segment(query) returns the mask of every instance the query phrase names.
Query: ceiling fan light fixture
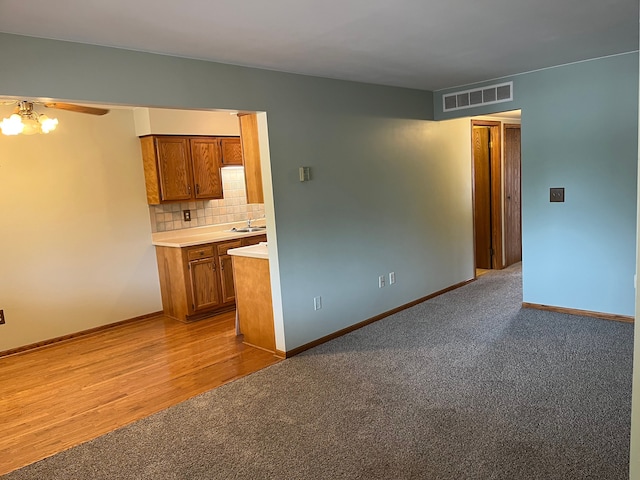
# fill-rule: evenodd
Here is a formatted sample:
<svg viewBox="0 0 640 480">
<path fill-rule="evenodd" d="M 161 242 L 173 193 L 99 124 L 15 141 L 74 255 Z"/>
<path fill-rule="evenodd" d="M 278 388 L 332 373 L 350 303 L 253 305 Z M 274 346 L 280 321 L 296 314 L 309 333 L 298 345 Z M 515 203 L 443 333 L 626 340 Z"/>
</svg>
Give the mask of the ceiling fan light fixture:
<svg viewBox="0 0 640 480">
<path fill-rule="evenodd" d="M 30 135 L 38 133 L 48 133 L 56 128 L 58 124 L 58 119 L 38 114 L 33 108 L 33 103 L 24 101 L 18 103 L 17 111 L 8 118 L 4 118 L 0 124 L 0 129 L 4 135 L 17 135 L 19 134 Z"/>
</svg>

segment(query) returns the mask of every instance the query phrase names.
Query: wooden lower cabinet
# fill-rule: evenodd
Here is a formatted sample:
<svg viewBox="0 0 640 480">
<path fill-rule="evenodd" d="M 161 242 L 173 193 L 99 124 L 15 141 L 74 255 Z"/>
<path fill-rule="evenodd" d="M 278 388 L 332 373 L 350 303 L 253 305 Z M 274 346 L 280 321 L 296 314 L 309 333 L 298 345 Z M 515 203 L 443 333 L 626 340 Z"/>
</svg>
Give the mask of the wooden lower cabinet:
<svg viewBox="0 0 640 480">
<path fill-rule="evenodd" d="M 193 321 L 235 308 L 235 293 L 231 257 L 226 253 L 230 249 L 266 241 L 266 234 L 240 239 L 182 248 L 156 246 L 156 252 L 164 314 L 183 322 Z"/>
<path fill-rule="evenodd" d="M 261 242 L 266 242 L 267 240 L 266 235 L 258 235 L 256 236 L 246 237 L 242 239 L 242 246 L 247 246 L 259 244 Z"/>
<path fill-rule="evenodd" d="M 188 268 L 190 275 L 190 284 L 192 307 L 192 312 L 206 311 L 219 306 L 221 304 L 221 300 L 219 292 L 215 258 L 212 257 L 201 260 L 197 260 L 189 262 Z"/>
<path fill-rule="evenodd" d="M 217 245 L 217 250 L 220 268 L 220 287 L 223 302 L 227 303 L 235 301 L 235 293 L 233 275 L 233 269 L 231 256 L 226 253 L 230 249 L 242 247 L 242 240 L 238 240 L 233 242 L 227 242 Z"/>
</svg>

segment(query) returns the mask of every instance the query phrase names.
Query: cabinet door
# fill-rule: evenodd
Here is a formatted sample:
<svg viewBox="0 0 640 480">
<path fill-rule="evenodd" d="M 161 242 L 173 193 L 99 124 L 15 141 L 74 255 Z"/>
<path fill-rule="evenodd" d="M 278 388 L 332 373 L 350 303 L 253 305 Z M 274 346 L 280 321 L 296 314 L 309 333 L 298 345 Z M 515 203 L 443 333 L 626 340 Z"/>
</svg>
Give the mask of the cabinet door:
<svg viewBox="0 0 640 480">
<path fill-rule="evenodd" d="M 221 289 L 222 303 L 229 303 L 235 301 L 235 294 L 232 257 L 226 253 L 230 249 L 242 247 L 242 240 L 235 240 L 228 242 L 217 244 L 217 252 L 219 260 L 220 270 L 220 285 Z"/>
<path fill-rule="evenodd" d="M 193 165 L 193 175 L 195 191 L 195 198 L 200 199 L 219 199 L 223 198 L 221 173 L 220 170 L 220 148 L 218 139 L 214 138 L 191 138 L 191 154 Z"/>
<path fill-rule="evenodd" d="M 232 257 L 229 255 L 219 255 L 222 299 L 222 303 L 227 303 L 235 300 L 235 293 L 233 273 Z"/>
<path fill-rule="evenodd" d="M 222 154 L 221 159 L 221 164 L 224 166 L 228 166 L 233 165 L 242 166 L 242 151 L 240 142 L 240 138 L 223 138 L 219 141 L 221 142 L 221 150 Z"/>
<path fill-rule="evenodd" d="M 188 139 L 180 137 L 159 137 L 155 139 L 156 153 L 158 163 L 161 200 L 165 201 L 188 200 L 191 198 L 191 171 Z"/>
<path fill-rule="evenodd" d="M 264 203 L 260 157 L 258 135 L 257 114 L 244 114 L 239 116 L 242 150 L 243 162 L 245 170 L 245 179 L 248 204 Z"/>
<path fill-rule="evenodd" d="M 218 287 L 217 274 L 215 264 L 215 257 L 193 261 L 189 262 L 189 268 L 191 284 L 192 302 L 192 311 L 195 312 L 214 308 L 220 304 L 220 297 Z"/>
</svg>

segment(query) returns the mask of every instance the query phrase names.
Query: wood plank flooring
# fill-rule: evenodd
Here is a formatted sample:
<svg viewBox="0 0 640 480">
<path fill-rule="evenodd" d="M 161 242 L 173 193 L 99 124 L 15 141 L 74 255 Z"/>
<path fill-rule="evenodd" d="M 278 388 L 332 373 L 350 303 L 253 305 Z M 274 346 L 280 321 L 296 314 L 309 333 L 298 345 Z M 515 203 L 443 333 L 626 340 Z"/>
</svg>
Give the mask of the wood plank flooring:
<svg viewBox="0 0 640 480">
<path fill-rule="evenodd" d="M 244 345 L 239 337 L 235 337 L 235 311 L 186 325 L 164 316 L 143 320 L 0 359 L 0 475 L 4 474 L 109 432 L 211 389 L 281 361 L 270 353 Z"/>
<path fill-rule="evenodd" d="M 490 269 L 486 269 L 476 268 L 476 276 L 477 278 L 491 271 Z"/>
</svg>

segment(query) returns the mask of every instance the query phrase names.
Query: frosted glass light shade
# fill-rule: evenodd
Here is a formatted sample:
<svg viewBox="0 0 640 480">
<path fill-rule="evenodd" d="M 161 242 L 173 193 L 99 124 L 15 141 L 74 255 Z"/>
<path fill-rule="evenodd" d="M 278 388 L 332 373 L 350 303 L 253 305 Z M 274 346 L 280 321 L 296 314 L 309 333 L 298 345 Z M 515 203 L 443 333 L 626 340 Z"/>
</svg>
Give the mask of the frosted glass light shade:
<svg viewBox="0 0 640 480">
<path fill-rule="evenodd" d="M 55 130 L 58 124 L 58 120 L 55 118 L 50 118 L 45 115 L 40 115 L 39 118 L 40 126 L 43 134 L 44 133 L 48 133 L 51 131 Z"/>
<path fill-rule="evenodd" d="M 23 132 L 24 126 L 22 122 L 22 118 L 17 114 L 13 114 L 8 118 L 4 118 L 0 124 L 0 129 L 4 135 L 17 135 Z"/>
<path fill-rule="evenodd" d="M 41 132 L 41 128 L 40 124 L 37 119 L 31 118 L 22 118 L 22 122 L 24 126 L 22 134 L 27 135 L 32 135 Z"/>
</svg>

